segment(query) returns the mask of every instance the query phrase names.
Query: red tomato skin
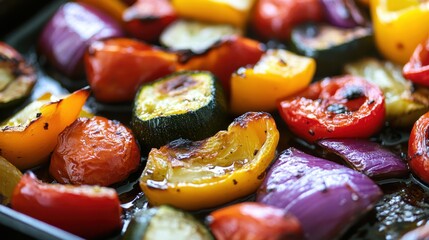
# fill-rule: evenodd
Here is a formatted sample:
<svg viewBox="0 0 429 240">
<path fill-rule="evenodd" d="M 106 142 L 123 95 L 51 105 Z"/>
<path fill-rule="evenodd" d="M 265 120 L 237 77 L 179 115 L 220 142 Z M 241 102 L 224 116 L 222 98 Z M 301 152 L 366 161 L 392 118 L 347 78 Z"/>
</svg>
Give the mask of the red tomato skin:
<svg viewBox="0 0 429 240">
<path fill-rule="evenodd" d="M 429 137 L 429 112 L 420 117 L 415 123 L 410 134 L 408 145 L 408 151 L 409 165 L 412 172 L 425 183 L 429 185 L 429 166 L 428 145 L 427 145 Z"/>
<path fill-rule="evenodd" d="M 151 42 L 157 42 L 161 34 L 166 27 L 177 19 L 178 17 L 170 2 L 167 0 L 138 0 L 134 5 L 130 7 L 124 12 L 123 16 L 125 24 L 125 28 L 131 35 L 144 41 Z"/>
<path fill-rule="evenodd" d="M 149 45 L 143 43 L 135 40 L 123 38 L 116 38 L 92 43 L 85 55 L 85 63 L 87 78 L 93 92 L 98 101 L 111 103 L 132 101 L 139 87 L 142 83 L 152 81 L 171 73 L 176 70 L 177 56 L 154 48 Z"/>
<path fill-rule="evenodd" d="M 96 116 L 90 119 L 84 118 L 79 118 L 69 126 L 59 135 L 57 145 L 52 154 L 49 169 L 50 174 L 60 183 L 75 184 L 79 185 L 81 184 L 107 186 L 120 182 L 126 179 L 130 174 L 138 169 L 140 161 L 140 150 L 132 131 L 119 122 L 110 120 L 100 116 Z"/>
<path fill-rule="evenodd" d="M 241 67 L 249 65 L 253 65 L 257 63 L 263 54 L 265 50 L 264 46 L 259 42 L 246 38 L 237 36 L 233 36 L 213 46 L 204 53 L 192 56 L 179 64 L 179 68 L 185 70 L 204 70 L 212 72 L 215 76 L 219 78 L 223 88 L 229 97 L 231 82 L 230 84 L 232 74 Z"/>
<path fill-rule="evenodd" d="M 301 239 L 303 238 L 301 226 L 299 222 L 294 216 L 285 214 L 284 210 L 255 202 L 245 202 L 218 209 L 210 214 L 209 219 L 210 228 L 217 240 L 238 240 L 242 239 L 263 240 L 288 239 Z"/>
<path fill-rule="evenodd" d="M 328 78 L 312 84 L 302 92 L 295 96 L 279 102 L 278 107 L 281 116 L 288 126 L 290 130 L 298 136 L 309 142 L 314 142 L 321 139 L 332 138 L 368 138 L 377 132 L 383 127 L 385 119 L 385 109 L 384 96 L 381 90 L 376 86 L 363 79 L 353 76 L 347 75 L 330 79 Z M 328 106 L 339 104 L 346 107 L 350 111 L 345 114 L 338 114 L 327 111 Z M 343 95 L 355 89 L 361 89 L 363 96 L 350 100 L 345 99 Z"/>
<path fill-rule="evenodd" d="M 323 7 L 319 0 L 259 0 L 256 4 L 252 19 L 252 25 L 258 35 L 265 40 L 275 39 L 284 41 L 289 40 L 291 31 L 294 25 L 308 21 L 321 21 L 324 16 Z"/>
<path fill-rule="evenodd" d="M 408 79 L 417 84 L 425 86 L 429 86 L 429 37 L 425 42 L 418 45 L 410 58 L 409 62 L 404 65 L 403 72 L 404 77 Z"/>
<path fill-rule="evenodd" d="M 43 183 L 36 178 L 34 174 L 27 172 L 21 179 L 14 191 L 11 203 L 12 208 L 20 212 L 72 233 L 85 238 L 105 237 L 119 230 L 122 226 L 120 202 L 115 190 L 106 188 L 83 186 L 75 186 Z"/>
</svg>

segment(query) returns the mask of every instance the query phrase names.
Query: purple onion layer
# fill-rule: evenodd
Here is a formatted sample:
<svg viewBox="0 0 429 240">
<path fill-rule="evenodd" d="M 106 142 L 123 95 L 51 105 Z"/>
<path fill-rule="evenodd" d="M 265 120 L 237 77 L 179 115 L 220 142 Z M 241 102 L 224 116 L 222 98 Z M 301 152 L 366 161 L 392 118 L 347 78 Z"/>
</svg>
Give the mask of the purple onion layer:
<svg viewBox="0 0 429 240">
<path fill-rule="evenodd" d="M 294 214 L 300 221 L 302 225 L 306 239 L 333 239 L 338 237 L 343 233 L 357 220 L 368 211 L 373 208 L 374 204 L 381 198 L 382 193 L 378 186 L 368 177 L 360 173 L 348 168 L 330 161 L 312 156 L 293 148 L 289 148 L 281 153 L 269 171 L 264 181 L 257 194 L 257 201 L 270 205 L 282 208 L 288 212 Z"/>
<path fill-rule="evenodd" d="M 325 15 L 328 22 L 333 25 L 339 27 L 345 28 L 349 28 L 366 25 L 365 24 L 366 21 L 360 10 L 355 3 L 354 0 L 321 0 L 322 5 L 325 11 Z"/>
<path fill-rule="evenodd" d="M 384 148 L 377 143 L 362 139 L 325 139 L 319 141 L 318 144 L 324 149 L 337 155 L 343 159 L 354 169 L 374 179 L 380 180 L 381 179 L 407 176 L 409 171 L 405 162 L 398 156 L 394 153 Z"/>
<path fill-rule="evenodd" d="M 84 70 L 82 60 L 85 51 L 91 42 L 105 38 L 116 37 L 123 37 L 124 33 L 119 24 L 113 18 L 101 11 L 90 6 L 80 3 L 70 2 L 61 6 L 50 20 L 45 26 L 39 38 L 39 52 L 46 57 L 49 63 L 61 72 L 69 76 L 83 75 Z"/>
</svg>

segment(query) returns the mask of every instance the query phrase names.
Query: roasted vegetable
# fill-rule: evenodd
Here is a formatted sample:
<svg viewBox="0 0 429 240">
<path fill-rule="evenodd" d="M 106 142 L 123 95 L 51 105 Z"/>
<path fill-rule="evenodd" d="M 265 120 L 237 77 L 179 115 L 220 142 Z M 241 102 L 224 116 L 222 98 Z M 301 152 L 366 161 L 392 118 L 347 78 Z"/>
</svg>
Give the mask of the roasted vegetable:
<svg viewBox="0 0 429 240">
<path fill-rule="evenodd" d="M 122 224 L 120 203 L 116 191 L 113 189 L 94 186 L 76 186 L 44 183 L 38 180 L 32 172 L 27 172 L 21 179 L 14 191 L 11 202 L 12 208 L 20 212 L 85 238 L 96 238 L 105 237 L 120 230 Z"/>
<path fill-rule="evenodd" d="M 22 174 L 18 169 L 5 159 L 4 158 L 0 156 L 0 204 L 1 204 L 5 205 L 9 203 L 12 196 L 13 190 L 20 180 L 22 176 Z"/>
<path fill-rule="evenodd" d="M 352 168 L 366 175 L 371 178 L 380 180 L 381 179 L 400 177 L 404 177 L 408 175 L 408 169 L 406 163 L 398 156 L 392 152 L 382 147 L 377 143 L 362 139 L 325 139 L 317 142 L 325 151 L 334 153 L 340 157 Z"/>
<path fill-rule="evenodd" d="M 84 74 L 83 61 L 83 56 L 87 48 L 93 41 L 111 37 L 120 37 L 124 35 L 118 23 L 108 15 L 93 7 L 82 3 L 69 2 L 60 7 L 49 22 L 45 26 L 39 37 L 38 47 L 40 52 L 48 61 L 52 65 L 61 72 L 71 77 L 79 76 Z"/>
<path fill-rule="evenodd" d="M 294 96 L 280 102 L 278 108 L 282 117 L 292 132 L 298 136 L 310 142 L 321 139 L 330 138 L 366 138 L 371 136 L 377 132 L 383 127 L 385 118 L 385 107 L 383 94 L 378 87 L 362 78 L 348 75 L 329 78 L 311 84 L 308 88 Z"/>
<path fill-rule="evenodd" d="M 131 7 L 127 8 L 123 15 L 123 20 L 125 23 L 125 27 L 128 32 L 133 36 L 142 40 L 149 42 L 157 42 L 163 30 L 167 27 L 177 19 L 177 15 L 171 4 L 170 0 L 137 0 Z"/>
<path fill-rule="evenodd" d="M 27 169 L 38 165 L 49 160 L 48 157 L 55 147 L 58 135 L 69 125 L 76 120 L 84 104 L 90 93 L 89 89 L 85 88 L 77 91 L 69 95 L 62 99 L 51 101 L 48 95 L 43 96 L 30 104 L 0 125 L 0 154 L 4 157 L 19 169 Z"/>
<path fill-rule="evenodd" d="M 133 172 L 137 170 L 140 162 L 140 150 L 132 133 L 129 129 L 119 122 L 109 120 L 103 117 L 96 116 L 92 118 L 80 118 L 75 121 L 69 126 L 58 136 L 58 143 L 55 148 L 51 157 L 49 172 L 59 183 L 63 183 L 79 185 L 83 184 L 92 185 L 108 186 L 124 180 Z"/>
<path fill-rule="evenodd" d="M 158 239 L 169 240 L 212 240 L 213 238 L 207 228 L 190 214 L 169 206 L 163 205 L 162 206 L 145 210 L 141 210 L 134 215 L 122 239 L 127 240 L 154 240 Z"/>
<path fill-rule="evenodd" d="M 306 239 L 334 239 L 339 237 L 354 223 L 362 216 L 372 208 L 381 197 L 382 193 L 378 186 L 367 177 L 360 173 L 332 162 L 306 154 L 294 148 L 290 148 L 281 153 L 271 168 L 257 194 L 257 201 L 284 209 L 284 211 L 295 215 L 300 222 Z"/>
<path fill-rule="evenodd" d="M 202 22 L 187 20 L 178 20 L 165 29 L 160 38 L 160 42 L 165 46 L 172 50 L 190 51 L 197 54 L 203 53 L 216 44 L 222 41 L 226 37 L 233 35 L 241 35 L 241 30 L 230 25 L 224 24 L 213 24 Z"/>
<path fill-rule="evenodd" d="M 37 78 L 35 68 L 29 65 L 26 61 L 14 48 L 3 42 L 0 42 L 0 109 L 3 109 L 17 105 L 27 98 L 30 94 L 36 82 Z"/>
<path fill-rule="evenodd" d="M 252 193 L 258 188 L 264 177 L 266 169 L 270 164 L 274 157 L 279 138 L 279 134 L 274 120 L 269 114 L 260 112 L 249 112 L 235 119 L 233 123 L 229 126 L 227 131 L 220 131 L 214 136 L 201 141 L 192 142 L 185 140 L 177 140 L 159 149 L 153 149 L 149 154 L 146 166 L 140 179 L 140 186 L 152 205 L 170 204 L 183 209 L 194 210 L 212 207 L 234 200 Z"/>
<path fill-rule="evenodd" d="M 329 23 L 335 26 L 345 28 L 350 28 L 360 26 L 367 24 L 365 18 L 355 2 L 355 0 L 321 0 L 325 13 L 326 18 Z"/>
<path fill-rule="evenodd" d="M 320 0 L 259 0 L 255 6 L 252 17 L 252 26 L 258 35 L 260 37 L 266 40 L 271 39 L 275 39 L 283 41 L 289 40 L 291 31 L 294 26 L 307 21 L 321 21 L 323 18 L 324 10 Z"/>
<path fill-rule="evenodd" d="M 208 72 L 199 72 L 185 71 L 170 75 L 155 82 L 143 85 L 137 94 L 135 100 L 131 125 L 141 144 L 145 148 L 160 147 L 176 139 L 183 138 L 194 140 L 201 140 L 210 136 L 222 129 L 227 125 L 227 111 L 226 100 L 221 87 L 213 75 Z"/>
<path fill-rule="evenodd" d="M 427 141 L 428 143 L 429 120 L 429 112 L 419 118 L 415 123 L 411 132 L 408 144 L 408 152 L 409 164 L 411 171 L 425 183 L 429 183 L 429 161 L 428 148 Z"/>
<path fill-rule="evenodd" d="M 415 83 L 423 85 L 429 87 L 429 36 L 425 42 L 419 44 L 414 51 L 410 59 L 406 64 L 403 69 L 403 73 L 404 77 L 414 82 Z"/>
<path fill-rule="evenodd" d="M 300 54 L 316 59 L 317 70 L 316 75 L 323 76 L 330 76 L 335 74 L 339 74 L 342 68 L 343 64 L 355 60 L 368 54 L 373 50 L 373 42 L 371 29 L 363 27 L 358 27 L 347 29 L 340 28 L 324 24 L 320 24 L 306 23 L 295 27 L 292 31 L 291 42 L 293 50 Z"/>
<path fill-rule="evenodd" d="M 429 31 L 429 2 L 424 0 L 409 0 L 405 1 L 391 0 L 370 0 L 370 6 L 376 45 L 378 49 L 386 59 L 401 64 L 405 64 L 409 59 L 417 45 L 422 42 L 428 37 Z"/>
<path fill-rule="evenodd" d="M 231 82 L 231 111 L 236 114 L 242 114 L 248 111 L 272 111 L 276 109 L 277 101 L 300 91 L 307 87 L 311 80 L 315 71 L 316 65 L 314 59 L 299 56 L 285 50 L 279 49 L 270 49 L 264 54 L 256 65 L 252 67 L 240 68 L 237 72 L 232 75 Z"/>
<path fill-rule="evenodd" d="M 209 224 L 210 228 L 217 240 L 238 240 L 242 239 L 265 240 L 274 240 L 278 239 L 291 240 L 303 239 L 303 233 L 299 221 L 292 215 L 287 213 L 282 209 L 259 203 L 249 202 L 244 202 L 213 211 L 206 219 Z"/>
<path fill-rule="evenodd" d="M 111 103 L 120 102 L 124 102 L 133 100 L 138 89 L 142 83 L 152 81 L 171 73 L 176 70 L 176 63 L 177 59 L 176 55 L 162 51 L 144 43 L 132 39 L 120 38 L 115 38 L 102 41 L 96 41 L 91 44 L 85 55 L 85 64 L 88 81 L 95 96 L 98 101 Z"/>
<path fill-rule="evenodd" d="M 224 39 L 221 42 L 213 46 L 205 52 L 201 54 L 181 57 L 180 69 L 189 70 L 206 70 L 212 72 L 215 76 L 219 78 L 225 91 L 227 96 L 229 96 L 231 83 L 230 82 L 232 73 L 241 67 L 256 64 L 264 53 L 264 46 L 259 42 L 246 38 L 238 36 L 233 36 Z"/>
<path fill-rule="evenodd" d="M 173 7 L 177 12 L 180 17 L 220 24 L 230 24 L 240 28 L 245 29 L 247 22 L 249 16 L 255 0 L 236 0 L 232 1 L 220 0 L 172 0 Z"/>
<path fill-rule="evenodd" d="M 412 83 L 403 78 L 401 71 L 401 66 L 388 61 L 384 61 L 373 58 L 365 58 L 358 61 L 345 65 L 345 73 L 359 76 L 380 87 L 384 94 L 386 107 L 386 119 L 393 127 L 402 127 L 411 128 L 414 123 L 418 118 L 429 110 L 429 88 L 419 86 L 413 87 Z"/>
</svg>

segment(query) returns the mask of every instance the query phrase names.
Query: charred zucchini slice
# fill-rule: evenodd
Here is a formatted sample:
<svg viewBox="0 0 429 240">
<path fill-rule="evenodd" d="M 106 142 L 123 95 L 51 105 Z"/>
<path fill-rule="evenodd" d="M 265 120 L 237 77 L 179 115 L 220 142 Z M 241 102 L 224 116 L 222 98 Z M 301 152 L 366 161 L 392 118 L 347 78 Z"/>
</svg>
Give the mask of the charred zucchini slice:
<svg viewBox="0 0 429 240">
<path fill-rule="evenodd" d="M 132 128 L 136 134 L 143 149 L 147 150 L 153 147 L 159 147 L 168 143 L 173 140 L 181 138 L 193 140 L 200 140 L 213 135 L 218 131 L 226 127 L 228 121 L 226 100 L 220 85 L 214 76 L 210 72 L 184 71 L 167 76 L 154 82 L 143 85 L 138 92 L 135 99 L 131 124 Z"/>
<path fill-rule="evenodd" d="M 159 239 L 170 240 L 212 240 L 213 238 L 207 228 L 190 214 L 174 208 L 164 205 L 159 207 L 141 211 L 136 214 L 131 221 L 124 236 L 123 240 L 155 240 Z"/>
<path fill-rule="evenodd" d="M 30 94 L 36 82 L 36 73 L 34 68 L 28 64 L 20 54 L 14 49 L 10 46 L 0 41 L 0 109 L 2 109 L 14 106 L 20 103 L 27 98 Z"/>
<path fill-rule="evenodd" d="M 342 65 L 338 63 L 346 63 L 357 59 L 373 51 L 373 46 L 372 32 L 370 28 L 359 27 L 347 29 L 335 27 L 325 24 L 306 23 L 306 24 L 299 25 L 292 30 L 291 39 L 292 48 L 298 53 L 315 59 L 317 64 L 316 75 L 321 77 L 340 73 L 342 69 Z"/>
</svg>

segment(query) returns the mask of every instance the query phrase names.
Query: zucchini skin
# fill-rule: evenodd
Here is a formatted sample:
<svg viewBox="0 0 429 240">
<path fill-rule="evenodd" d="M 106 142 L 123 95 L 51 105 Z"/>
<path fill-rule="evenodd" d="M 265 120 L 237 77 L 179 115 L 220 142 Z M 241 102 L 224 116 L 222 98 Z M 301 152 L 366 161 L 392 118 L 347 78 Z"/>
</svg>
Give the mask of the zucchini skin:
<svg viewBox="0 0 429 240">
<path fill-rule="evenodd" d="M 212 240 L 214 239 L 211 233 L 205 225 L 200 222 L 191 214 L 167 205 L 163 205 L 158 207 L 139 211 L 133 217 L 124 235 L 123 240 L 153 240 L 153 232 L 158 232 L 162 231 L 164 236 L 167 240 L 171 239 L 180 240 Z M 190 237 L 189 235 L 193 236 L 189 238 L 184 239 L 185 236 Z M 181 232 L 187 232 L 181 236 Z M 174 223 L 170 225 L 170 221 Z M 163 228 L 161 230 L 156 228 Z M 168 221 L 166 225 L 165 221 Z"/>
<path fill-rule="evenodd" d="M 354 36 L 354 38 L 338 44 L 332 44 L 326 48 L 315 48 L 306 44 L 300 39 L 302 35 L 305 38 L 318 38 L 322 28 L 328 28 L 328 25 L 312 23 L 307 23 L 296 26 L 292 31 L 291 38 L 291 45 L 292 51 L 305 56 L 313 58 L 316 60 L 316 76 L 321 77 L 340 74 L 344 65 L 338 64 L 339 62 L 344 64 L 358 59 L 369 54 L 370 52 L 374 52 L 375 50 L 372 31 L 368 30 L 367 34 L 360 36 Z M 332 31 L 351 31 L 349 30 L 336 29 L 338 30 L 329 30 Z M 315 36 L 309 36 L 309 34 L 314 35 Z"/>
<path fill-rule="evenodd" d="M 208 72 L 200 71 L 184 71 L 169 75 L 154 82 L 142 85 L 136 95 L 131 122 L 131 126 L 137 137 L 143 150 L 149 150 L 154 147 L 158 148 L 169 143 L 173 140 L 181 138 L 194 141 L 204 139 L 213 135 L 222 129 L 226 128 L 229 121 L 226 99 L 221 85 L 214 75 Z M 212 88 L 210 94 L 211 98 L 209 102 L 205 105 L 196 110 L 190 111 L 180 114 L 175 114 L 157 117 L 147 120 L 143 120 L 137 116 L 136 110 L 140 94 L 145 86 L 168 80 L 180 75 L 185 75 L 191 76 L 194 74 L 208 74 L 212 80 Z"/>
</svg>

